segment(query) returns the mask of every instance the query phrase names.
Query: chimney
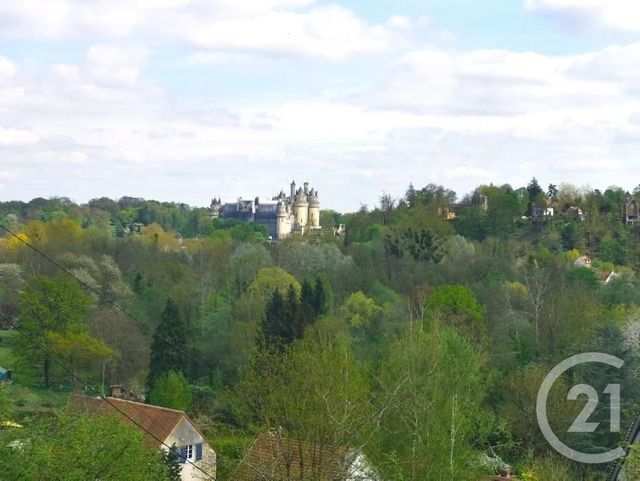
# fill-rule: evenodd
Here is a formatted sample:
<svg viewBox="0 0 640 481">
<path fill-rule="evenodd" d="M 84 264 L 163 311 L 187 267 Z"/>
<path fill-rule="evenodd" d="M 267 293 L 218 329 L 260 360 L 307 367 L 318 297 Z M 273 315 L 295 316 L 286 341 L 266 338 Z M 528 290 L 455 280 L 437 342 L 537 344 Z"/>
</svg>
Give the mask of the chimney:
<svg viewBox="0 0 640 481">
<path fill-rule="evenodd" d="M 123 385 L 111 385 L 110 388 L 110 395 L 109 397 L 115 398 L 119 398 L 121 399 L 125 397 L 125 389 Z"/>
<path fill-rule="evenodd" d="M 307 195 L 308 195 L 309 191 L 308 186 L 309 186 L 309 182 L 304 182 L 304 194 Z"/>
</svg>

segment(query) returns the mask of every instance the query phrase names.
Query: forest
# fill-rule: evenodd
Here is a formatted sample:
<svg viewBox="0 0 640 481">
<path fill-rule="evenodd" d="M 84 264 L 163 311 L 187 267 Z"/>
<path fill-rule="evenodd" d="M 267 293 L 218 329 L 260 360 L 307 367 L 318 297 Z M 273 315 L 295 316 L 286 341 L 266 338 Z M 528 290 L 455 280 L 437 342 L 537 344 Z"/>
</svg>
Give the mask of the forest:
<svg viewBox="0 0 640 481">
<path fill-rule="evenodd" d="M 184 411 L 198 424 L 217 454 L 217 480 L 230 479 L 258 434 L 277 430 L 292 439 L 362 450 L 383 480 L 481 480 L 508 467 L 523 481 L 604 479 L 609 466 L 577 464 L 557 454 L 540 433 L 535 413 L 538 388 L 549 370 L 563 359 L 581 352 L 606 352 L 625 360 L 622 370 L 593 364 L 572 370 L 552 389 L 547 407 L 550 421 L 567 444 L 589 453 L 617 447 L 640 411 L 640 223 L 626 223 L 622 213 L 627 202 L 640 198 L 640 187 L 631 193 L 615 186 L 602 190 L 560 183 L 544 187 L 534 178 L 525 187 L 482 185 L 462 197 L 441 185 L 409 186 L 404 194 L 380 196 L 379 203 L 351 213 L 321 211 L 322 235 L 298 235 L 272 242 L 259 224 L 212 219 L 207 209 L 130 197 L 114 200 L 102 197 L 80 205 L 65 197 L 0 203 L 0 367 L 12 370 L 12 383 L 0 383 L 0 421 L 10 421 L 22 427 L 0 429 L 0 479 L 177 479 L 170 459 L 146 447 L 139 432 L 115 419 L 73 415 L 66 406 L 72 393 L 99 395 L 107 386 L 122 385 L 150 403 Z M 604 396 L 589 420 L 601 422 L 594 434 L 566 433 L 585 401 L 567 401 L 567 388 L 586 381 L 601 394 L 612 381 L 621 384 L 621 431 L 609 432 L 610 399 Z M 640 480 L 640 455 L 632 448 L 627 471 Z M 334 235 L 330 228 L 345 225 L 344 235 Z M 15 449 L 24 451 L 17 462 Z"/>
</svg>

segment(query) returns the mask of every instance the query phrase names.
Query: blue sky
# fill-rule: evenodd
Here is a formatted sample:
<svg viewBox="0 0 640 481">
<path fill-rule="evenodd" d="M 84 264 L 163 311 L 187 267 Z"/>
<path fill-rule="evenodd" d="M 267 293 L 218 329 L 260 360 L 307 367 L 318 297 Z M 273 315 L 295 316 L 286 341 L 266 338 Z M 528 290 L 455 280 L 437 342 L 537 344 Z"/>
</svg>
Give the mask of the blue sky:
<svg viewBox="0 0 640 481">
<path fill-rule="evenodd" d="M 640 6 L 629 0 L 446 0 L 428 1 L 196 0 L 62 0 L 9 2 L 0 0 L 0 198 L 5 200 L 64 195 L 82 202 L 94 197 L 132 195 L 206 205 L 211 197 L 272 196 L 293 179 L 310 181 L 318 188 L 324 206 L 344 211 L 375 204 L 383 191 L 399 197 L 410 182 L 419 187 L 431 182 L 443 183 L 462 195 L 481 183 L 523 185 L 534 175 L 542 181 L 603 188 L 617 184 L 631 190 L 640 180 L 628 174 L 637 170 L 640 129 Z"/>
</svg>

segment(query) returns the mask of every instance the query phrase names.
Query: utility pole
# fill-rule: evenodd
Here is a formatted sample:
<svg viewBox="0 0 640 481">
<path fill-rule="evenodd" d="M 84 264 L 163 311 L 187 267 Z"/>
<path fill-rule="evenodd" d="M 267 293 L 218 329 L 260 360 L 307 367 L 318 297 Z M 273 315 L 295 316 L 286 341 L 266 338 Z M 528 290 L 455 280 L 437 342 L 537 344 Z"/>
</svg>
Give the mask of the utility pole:
<svg viewBox="0 0 640 481">
<path fill-rule="evenodd" d="M 105 396 L 104 384 L 105 378 L 105 373 L 106 363 L 112 360 L 111 358 L 109 359 L 105 359 L 102 363 L 102 375 L 101 392 L 103 399 Z"/>
</svg>

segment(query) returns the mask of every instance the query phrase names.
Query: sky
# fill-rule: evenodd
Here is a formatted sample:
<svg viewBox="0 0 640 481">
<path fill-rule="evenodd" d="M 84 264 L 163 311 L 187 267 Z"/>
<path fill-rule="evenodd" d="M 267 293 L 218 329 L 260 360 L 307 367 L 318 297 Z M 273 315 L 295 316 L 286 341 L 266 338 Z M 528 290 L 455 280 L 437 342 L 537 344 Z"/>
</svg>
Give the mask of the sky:
<svg viewBox="0 0 640 481">
<path fill-rule="evenodd" d="M 126 195 L 206 206 L 214 196 L 224 200 L 273 196 L 292 181 L 309 181 L 319 192 L 322 206 L 345 212 L 376 204 L 383 193 L 400 197 L 410 182 L 419 188 L 429 183 L 444 184 L 462 196 L 480 184 L 523 186 L 534 176 L 543 184 L 565 182 L 602 189 L 615 184 L 631 191 L 640 179 L 640 87 L 640 3 L 635 0 L 328 0 L 0 0 L 0 200 L 28 200 L 35 197 L 65 196 L 81 203 L 100 196 L 116 198 Z"/>
</svg>

